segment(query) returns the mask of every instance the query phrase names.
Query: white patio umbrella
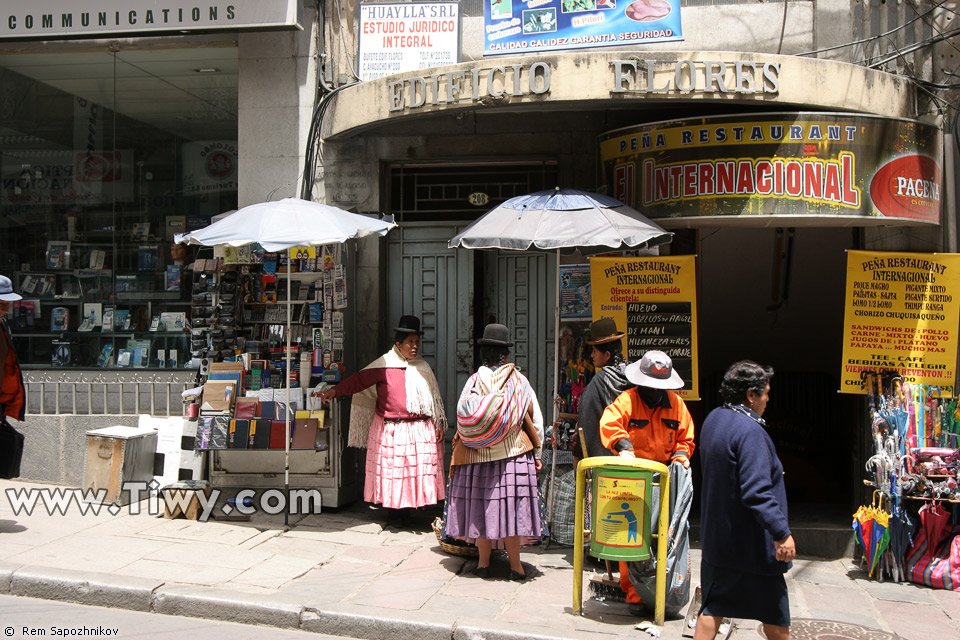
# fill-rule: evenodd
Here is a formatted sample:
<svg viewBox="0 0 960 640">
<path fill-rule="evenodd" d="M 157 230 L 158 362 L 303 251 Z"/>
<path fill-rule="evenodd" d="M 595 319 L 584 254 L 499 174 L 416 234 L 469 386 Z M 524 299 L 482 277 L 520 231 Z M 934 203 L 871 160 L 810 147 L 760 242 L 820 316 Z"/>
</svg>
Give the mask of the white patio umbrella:
<svg viewBox="0 0 960 640">
<path fill-rule="evenodd" d="M 469 225 L 448 243 L 449 248 L 527 250 L 536 249 L 557 251 L 557 275 L 556 288 L 554 374 L 553 397 L 558 395 L 558 382 L 560 286 L 560 251 L 567 248 L 593 252 L 632 248 L 650 248 L 671 242 L 673 234 L 658 226 L 636 210 L 609 196 L 571 189 L 558 187 L 512 198 L 495 207 Z M 555 456 L 550 479 L 552 489 L 555 471 Z M 553 503 L 551 498 L 548 521 L 552 522 Z M 553 421 L 557 421 L 557 406 L 554 401 Z"/>
<path fill-rule="evenodd" d="M 378 219 L 348 212 L 337 207 L 296 198 L 285 198 L 278 201 L 258 203 L 241 208 L 234 213 L 204 228 L 184 234 L 176 234 L 174 242 L 212 246 L 219 245 L 240 246 L 258 242 L 266 252 L 276 252 L 299 246 L 311 246 L 344 242 L 349 239 L 376 234 L 382 236 L 396 226 L 392 219 Z M 286 379 L 287 399 L 285 415 L 285 490 L 289 493 L 290 399 L 291 359 L 290 353 L 291 315 L 291 279 L 288 271 L 287 284 Z"/>
</svg>

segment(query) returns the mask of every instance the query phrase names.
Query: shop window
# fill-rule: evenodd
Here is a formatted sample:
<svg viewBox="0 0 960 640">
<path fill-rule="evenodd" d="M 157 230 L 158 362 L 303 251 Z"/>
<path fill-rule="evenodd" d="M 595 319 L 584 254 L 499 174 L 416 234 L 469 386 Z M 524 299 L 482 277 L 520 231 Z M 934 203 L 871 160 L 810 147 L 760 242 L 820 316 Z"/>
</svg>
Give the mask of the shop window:
<svg viewBox="0 0 960 640">
<path fill-rule="evenodd" d="M 212 216 L 237 207 L 237 56 L 235 47 L 139 51 L 0 54 L 0 273 L 10 276 L 23 299 L 8 315 L 20 359 L 27 367 L 182 367 L 188 365 L 193 278 L 188 271 L 196 250 L 172 245 L 174 233 L 208 225 Z"/>
</svg>

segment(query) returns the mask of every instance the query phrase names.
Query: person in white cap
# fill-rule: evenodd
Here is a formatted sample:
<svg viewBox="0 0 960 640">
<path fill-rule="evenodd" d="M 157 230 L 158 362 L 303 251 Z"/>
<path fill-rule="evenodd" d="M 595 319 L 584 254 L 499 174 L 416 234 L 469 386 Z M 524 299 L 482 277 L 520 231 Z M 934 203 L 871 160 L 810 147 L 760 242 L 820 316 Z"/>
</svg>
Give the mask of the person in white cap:
<svg viewBox="0 0 960 640">
<path fill-rule="evenodd" d="M 0 334 L 0 362 L 3 368 L 0 380 L 0 419 L 6 420 L 6 416 L 20 421 L 24 420 L 26 403 L 25 398 L 25 388 L 22 378 L 22 374 L 12 341 L 10 329 L 6 320 L 6 316 L 10 311 L 11 303 L 22 299 L 20 295 L 16 294 L 8 277 L 0 275 Z"/>
<path fill-rule="evenodd" d="M 638 457 L 666 464 L 677 460 L 689 469 L 689 459 L 694 450 L 694 430 L 692 418 L 682 399 L 672 391 L 683 387 L 683 381 L 673 368 L 671 357 L 660 351 L 649 351 L 638 361 L 627 366 L 624 372 L 628 380 L 637 386 L 622 393 L 604 411 L 600 421 L 601 439 L 604 447 L 623 457 Z"/>
<path fill-rule="evenodd" d="M 676 461 L 689 470 L 691 456 L 695 448 L 693 420 L 682 399 L 672 391 L 683 387 L 684 382 L 674 369 L 671 358 L 662 351 L 647 351 L 640 360 L 626 366 L 624 372 L 628 380 L 637 386 L 623 392 L 604 411 L 600 420 L 601 439 L 604 446 L 621 457 L 641 458 L 669 465 Z M 644 615 L 645 607 L 631 576 L 638 575 L 641 563 L 620 562 L 620 584 L 626 595 L 626 600 L 633 615 Z"/>
</svg>

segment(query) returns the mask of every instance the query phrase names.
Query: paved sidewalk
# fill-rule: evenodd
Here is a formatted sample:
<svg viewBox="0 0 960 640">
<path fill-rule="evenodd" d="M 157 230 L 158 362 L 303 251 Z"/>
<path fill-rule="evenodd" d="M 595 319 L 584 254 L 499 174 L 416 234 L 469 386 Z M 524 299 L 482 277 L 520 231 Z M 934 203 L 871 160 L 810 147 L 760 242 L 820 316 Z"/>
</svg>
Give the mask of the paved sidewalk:
<svg viewBox="0 0 960 640">
<path fill-rule="evenodd" d="M 118 514 L 82 515 L 73 503 L 65 515 L 47 515 L 41 508 L 15 516 L 6 492 L 48 486 L 0 479 L 0 593 L 300 629 L 373 640 L 392 638 L 463 639 L 578 638 L 604 640 L 650 637 L 633 627 L 639 620 L 628 615 L 625 604 L 592 600 L 585 586 L 585 616 L 572 617 L 572 549 L 553 546 L 525 550 L 522 558 L 531 576 L 525 583 L 508 582 L 506 557 L 494 559 L 495 579 L 482 580 L 469 573 L 476 562 L 448 555 L 439 548 L 429 523 L 435 513 L 424 512 L 406 531 L 382 527 L 379 511 L 361 503 L 344 509 L 304 517 L 290 516 L 290 527 L 285 530 L 282 516 L 256 515 L 251 522 L 201 522 L 130 513 L 126 507 Z M 909 584 L 877 583 L 855 569 L 850 561 L 800 558 L 788 576 L 794 617 L 837 621 L 869 627 L 911 640 L 960 640 L 960 596 Z M 755 621 L 741 621 L 736 638 L 758 638 Z M 681 638 L 682 620 L 669 620 L 662 631 L 664 638 Z M 698 579 L 699 551 L 693 550 L 694 585 Z"/>
</svg>

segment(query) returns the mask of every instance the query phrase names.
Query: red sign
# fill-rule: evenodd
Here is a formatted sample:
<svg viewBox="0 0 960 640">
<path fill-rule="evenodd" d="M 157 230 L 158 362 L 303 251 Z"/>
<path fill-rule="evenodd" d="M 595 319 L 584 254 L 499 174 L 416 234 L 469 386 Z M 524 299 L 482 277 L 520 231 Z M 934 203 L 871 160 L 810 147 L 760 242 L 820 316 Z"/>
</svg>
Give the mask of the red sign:
<svg viewBox="0 0 960 640">
<path fill-rule="evenodd" d="M 907 218 L 935 222 L 939 220 L 941 201 L 941 168 L 933 159 L 926 156 L 912 154 L 893 159 L 878 169 L 870 184 L 870 195 L 876 208 L 886 217 Z"/>
</svg>

